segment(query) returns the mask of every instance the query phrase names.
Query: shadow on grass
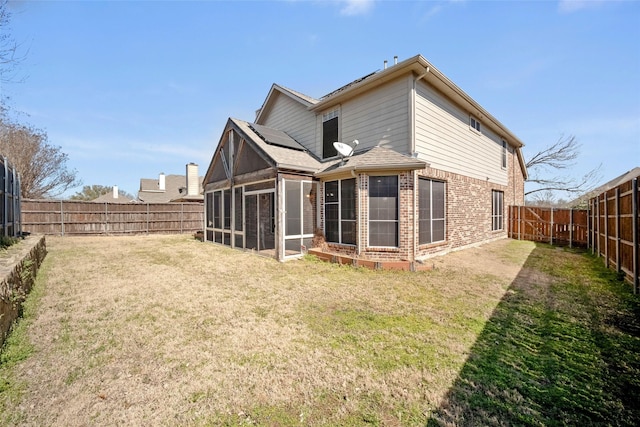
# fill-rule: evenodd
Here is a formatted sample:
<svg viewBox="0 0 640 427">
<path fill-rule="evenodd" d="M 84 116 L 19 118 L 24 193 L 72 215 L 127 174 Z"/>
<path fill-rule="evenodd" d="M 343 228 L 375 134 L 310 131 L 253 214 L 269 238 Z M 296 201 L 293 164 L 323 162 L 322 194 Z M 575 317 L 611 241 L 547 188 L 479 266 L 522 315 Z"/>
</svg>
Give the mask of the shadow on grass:
<svg viewBox="0 0 640 427">
<path fill-rule="evenodd" d="M 428 421 L 427 426 L 450 425 L 474 426 L 513 425 L 640 425 L 640 303 L 627 284 L 619 281 L 615 274 L 604 268 L 601 261 L 587 254 L 540 244 L 536 246 L 473 346 L 467 361 L 447 395 Z"/>
</svg>

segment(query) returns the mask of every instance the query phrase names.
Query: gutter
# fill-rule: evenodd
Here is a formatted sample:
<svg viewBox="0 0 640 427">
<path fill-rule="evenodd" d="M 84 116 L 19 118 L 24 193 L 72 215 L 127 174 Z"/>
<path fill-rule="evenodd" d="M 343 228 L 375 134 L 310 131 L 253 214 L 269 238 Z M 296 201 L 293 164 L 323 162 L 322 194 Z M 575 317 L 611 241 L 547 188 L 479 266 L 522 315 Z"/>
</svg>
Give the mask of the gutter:
<svg viewBox="0 0 640 427">
<path fill-rule="evenodd" d="M 407 171 L 423 169 L 427 164 L 421 161 L 422 165 L 407 166 L 406 162 L 402 164 L 396 163 L 396 164 L 372 165 L 344 167 L 330 171 L 326 171 L 316 173 L 315 176 L 319 178 L 345 173 L 356 173 L 374 171 Z"/>
</svg>

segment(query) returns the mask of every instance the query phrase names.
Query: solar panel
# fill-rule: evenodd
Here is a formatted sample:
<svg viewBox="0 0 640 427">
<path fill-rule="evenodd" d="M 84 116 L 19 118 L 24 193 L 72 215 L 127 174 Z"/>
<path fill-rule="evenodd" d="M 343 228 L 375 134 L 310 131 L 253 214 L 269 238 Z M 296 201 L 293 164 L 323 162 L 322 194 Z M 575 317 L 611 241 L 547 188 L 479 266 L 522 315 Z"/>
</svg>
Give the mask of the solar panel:
<svg viewBox="0 0 640 427">
<path fill-rule="evenodd" d="M 284 132 L 266 127 L 261 125 L 251 123 L 249 126 L 256 134 L 268 144 L 301 151 L 305 151 L 305 148 L 298 143 Z"/>
</svg>

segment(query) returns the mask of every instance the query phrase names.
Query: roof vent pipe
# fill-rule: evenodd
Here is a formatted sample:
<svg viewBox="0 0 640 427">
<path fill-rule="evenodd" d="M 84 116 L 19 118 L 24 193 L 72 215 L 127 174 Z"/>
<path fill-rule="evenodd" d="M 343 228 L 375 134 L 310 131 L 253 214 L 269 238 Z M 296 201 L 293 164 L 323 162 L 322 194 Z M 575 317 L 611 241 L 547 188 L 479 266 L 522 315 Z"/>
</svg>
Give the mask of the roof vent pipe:
<svg viewBox="0 0 640 427">
<path fill-rule="evenodd" d="M 387 67 L 387 60 L 384 60 L 384 68 L 386 71 Z"/>
<path fill-rule="evenodd" d="M 112 191 L 113 191 L 112 195 L 113 193 L 113 198 L 116 199 L 118 198 L 118 186 L 116 185 L 114 185 Z"/>
<path fill-rule="evenodd" d="M 398 61 L 398 57 L 396 54 L 394 57 L 394 65 L 397 65 Z"/>
</svg>

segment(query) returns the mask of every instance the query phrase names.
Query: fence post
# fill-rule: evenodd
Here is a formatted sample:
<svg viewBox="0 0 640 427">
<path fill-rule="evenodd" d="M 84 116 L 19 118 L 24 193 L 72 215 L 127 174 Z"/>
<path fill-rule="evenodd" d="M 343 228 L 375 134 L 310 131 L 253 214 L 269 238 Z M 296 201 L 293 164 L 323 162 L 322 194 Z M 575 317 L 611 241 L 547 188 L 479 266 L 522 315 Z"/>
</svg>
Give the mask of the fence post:
<svg viewBox="0 0 640 427">
<path fill-rule="evenodd" d="M 550 244 L 553 245 L 553 230 L 554 226 L 553 215 L 553 207 L 551 207 L 550 210 Z"/>
<path fill-rule="evenodd" d="M 184 211 L 184 203 L 181 203 L 181 211 L 180 228 L 180 232 L 181 234 L 183 233 L 183 229 Z"/>
<path fill-rule="evenodd" d="M 2 225 L 3 235 L 8 237 L 8 174 L 8 162 L 7 158 L 3 156 L 3 187 L 2 192 L 3 190 Z"/>
<path fill-rule="evenodd" d="M 104 230 L 104 234 L 108 234 L 108 206 L 106 201 L 105 204 L 105 215 Z"/>
<path fill-rule="evenodd" d="M 639 238 L 638 221 L 640 217 L 638 203 L 638 181 L 636 177 L 632 181 L 632 221 L 633 243 L 633 280 L 634 294 L 638 294 L 640 291 L 639 270 L 638 272 L 640 262 L 639 259 Z"/>
<path fill-rule="evenodd" d="M 20 193 L 20 174 L 13 170 L 14 175 L 13 186 L 13 227 L 16 232 L 15 236 L 22 236 L 22 196 Z M 19 224 L 16 228 L 16 221 Z"/>
<path fill-rule="evenodd" d="M 518 240 L 521 240 L 521 210 L 522 206 L 518 206 Z"/>
<path fill-rule="evenodd" d="M 570 214 L 569 233 L 569 248 L 572 248 L 573 232 L 573 208 L 570 208 L 569 212 Z"/>
<path fill-rule="evenodd" d="M 61 230 L 61 234 L 63 237 L 65 232 L 64 227 L 64 217 L 63 204 L 63 200 L 60 200 L 60 206 Z"/>
<path fill-rule="evenodd" d="M 616 211 L 615 215 L 616 215 L 615 219 L 616 247 L 616 269 L 619 274 L 622 270 L 621 264 L 620 249 L 621 240 L 620 235 L 620 200 L 619 196 L 620 190 L 618 185 L 615 190 L 615 203 Z"/>
<path fill-rule="evenodd" d="M 600 257 L 601 253 L 600 242 L 600 196 L 599 194 L 596 198 L 596 222 L 596 245 L 597 257 Z"/>
<path fill-rule="evenodd" d="M 149 234 L 150 222 L 150 206 L 148 202 L 147 203 L 147 216 L 146 214 L 147 222 L 147 234 Z"/>
<path fill-rule="evenodd" d="M 605 263 L 608 269 L 610 267 L 609 252 L 609 237 L 608 220 L 609 216 L 608 207 L 608 191 L 604 191 L 604 226 L 605 240 L 604 238 L 605 246 L 605 255 L 606 261 Z"/>
</svg>

